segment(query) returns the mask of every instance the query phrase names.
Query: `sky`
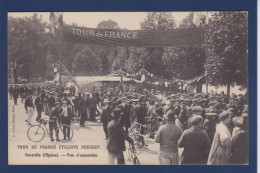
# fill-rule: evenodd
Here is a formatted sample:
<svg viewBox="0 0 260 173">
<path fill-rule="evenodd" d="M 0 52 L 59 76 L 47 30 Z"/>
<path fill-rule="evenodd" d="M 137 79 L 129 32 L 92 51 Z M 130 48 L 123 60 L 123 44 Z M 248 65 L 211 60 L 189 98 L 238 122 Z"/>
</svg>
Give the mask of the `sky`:
<svg viewBox="0 0 260 173">
<path fill-rule="evenodd" d="M 120 28 L 132 30 L 140 29 L 140 23 L 143 22 L 147 14 L 147 12 L 64 12 L 63 15 L 63 19 L 66 24 L 70 24 L 75 23 L 80 26 L 83 26 L 91 28 L 96 28 L 98 23 L 104 20 L 108 20 L 109 19 L 114 21 L 117 22 Z M 7 16 L 17 17 L 28 17 L 32 16 L 34 12 L 11 12 L 7 14 L 9 15 Z M 177 22 L 177 23 L 188 15 L 191 12 L 172 12 L 173 17 L 174 17 Z M 50 23 L 49 18 L 50 13 L 48 12 L 38 12 L 37 11 L 38 15 L 42 15 L 44 21 Z"/>
</svg>

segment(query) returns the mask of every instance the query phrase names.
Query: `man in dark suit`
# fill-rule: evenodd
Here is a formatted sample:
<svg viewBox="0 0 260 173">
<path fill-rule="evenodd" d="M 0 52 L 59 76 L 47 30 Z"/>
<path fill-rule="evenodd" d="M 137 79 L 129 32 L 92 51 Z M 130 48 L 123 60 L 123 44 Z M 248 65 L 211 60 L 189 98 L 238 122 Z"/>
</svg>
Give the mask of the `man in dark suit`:
<svg viewBox="0 0 260 173">
<path fill-rule="evenodd" d="M 131 122 L 130 118 L 132 106 L 129 104 L 126 97 L 123 97 L 121 98 L 122 102 L 118 107 L 120 108 L 122 112 L 122 116 L 121 121 L 122 124 L 125 129 L 125 130 L 128 134 L 128 128 L 132 127 L 131 126 Z"/>
<path fill-rule="evenodd" d="M 41 114 L 43 110 L 44 96 L 45 96 L 44 93 L 41 93 L 35 100 L 35 104 L 38 115 L 37 116 L 36 121 L 39 121 L 41 117 Z"/>
<path fill-rule="evenodd" d="M 13 91 L 14 104 L 17 105 L 17 100 L 19 95 L 19 91 L 16 85 Z"/>
<path fill-rule="evenodd" d="M 85 127 L 85 125 L 84 125 L 87 118 L 87 116 L 89 112 L 88 110 L 89 106 L 89 100 L 88 96 L 84 95 L 83 99 L 79 101 L 79 102 L 78 106 L 81 119 L 80 117 L 80 125 L 81 127 Z"/>
<path fill-rule="evenodd" d="M 63 126 L 63 131 L 64 139 L 61 141 L 66 141 L 66 139 L 70 140 L 71 139 L 70 134 L 70 127 L 67 127 L 70 126 L 73 115 L 73 114 L 72 110 L 70 106 L 67 106 L 67 101 L 65 100 L 62 101 L 62 106 L 59 111 L 60 119 L 61 124 L 66 125 L 67 125 L 67 126 Z"/>
<path fill-rule="evenodd" d="M 109 122 L 113 119 L 111 115 L 112 111 L 112 107 L 109 100 L 108 99 L 104 99 L 104 104 L 105 104 L 103 108 L 102 109 L 101 117 L 101 121 L 103 124 L 103 129 L 105 133 L 105 138 L 107 141 L 108 137 L 108 132 L 107 127 Z"/>
<path fill-rule="evenodd" d="M 108 127 L 108 141 L 107 145 L 108 153 L 108 157 L 109 165 L 114 165 L 115 163 L 115 159 L 116 159 L 118 164 L 124 165 L 125 163 L 125 161 L 123 153 L 126 149 L 125 145 L 125 141 L 126 139 L 129 143 L 133 143 L 134 142 L 127 134 L 124 130 L 123 127 L 120 122 L 121 117 L 121 113 L 120 109 L 117 108 L 112 112 L 113 120 L 109 122 Z"/>
</svg>

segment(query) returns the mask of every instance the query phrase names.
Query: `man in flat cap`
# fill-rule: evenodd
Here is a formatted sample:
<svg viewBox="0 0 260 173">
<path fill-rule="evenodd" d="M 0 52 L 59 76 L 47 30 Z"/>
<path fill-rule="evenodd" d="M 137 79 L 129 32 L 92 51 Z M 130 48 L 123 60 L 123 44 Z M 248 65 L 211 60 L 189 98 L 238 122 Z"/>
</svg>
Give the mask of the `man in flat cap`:
<svg viewBox="0 0 260 173">
<path fill-rule="evenodd" d="M 212 111 L 208 113 L 206 113 L 205 117 L 206 115 L 206 118 L 203 123 L 203 128 L 206 132 L 207 133 L 210 140 L 210 143 L 212 143 L 216 129 L 216 125 L 218 121 L 218 114 L 213 111 Z"/>
<path fill-rule="evenodd" d="M 164 125 L 160 126 L 160 127 L 156 135 L 155 140 L 156 143 L 160 143 L 160 153 L 159 160 L 161 165 L 178 165 L 179 161 L 178 146 L 177 144 L 180 137 L 182 133 L 182 130 L 174 124 L 175 120 L 174 112 L 171 110 L 164 115 L 164 119 L 165 118 L 167 123 Z"/>
<path fill-rule="evenodd" d="M 121 110 L 117 108 L 112 112 L 113 120 L 109 122 L 108 127 L 108 141 L 107 145 L 108 155 L 108 159 L 109 165 L 114 165 L 115 163 L 115 159 L 116 159 L 118 164 L 123 165 L 125 164 L 125 161 L 123 153 L 126 149 L 125 145 L 125 141 L 126 139 L 129 143 L 133 143 L 134 142 L 127 134 L 123 128 L 122 124 L 120 122 L 121 116 Z"/>
<path fill-rule="evenodd" d="M 191 122 L 193 116 L 198 115 L 202 115 L 203 109 L 199 106 L 194 106 L 192 109 L 192 116 L 188 118 L 187 124 L 187 128 L 191 128 L 192 127 Z"/>
<path fill-rule="evenodd" d="M 182 135 L 178 142 L 179 147 L 184 149 L 182 154 L 180 163 L 184 165 L 202 165 L 207 163 L 208 156 L 210 149 L 210 142 L 208 136 L 206 132 L 201 129 L 202 125 L 203 119 L 200 115 L 196 115 L 194 116 L 193 116 L 191 121 L 192 127 L 184 131 Z"/>
</svg>

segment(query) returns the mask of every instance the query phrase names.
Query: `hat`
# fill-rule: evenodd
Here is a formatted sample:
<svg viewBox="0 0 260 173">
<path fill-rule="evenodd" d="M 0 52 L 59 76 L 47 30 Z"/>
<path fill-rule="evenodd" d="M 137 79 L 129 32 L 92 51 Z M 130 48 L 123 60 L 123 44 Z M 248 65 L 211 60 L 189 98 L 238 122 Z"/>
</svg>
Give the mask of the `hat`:
<svg viewBox="0 0 260 173">
<path fill-rule="evenodd" d="M 217 104 L 217 102 L 215 101 L 210 101 L 209 103 L 209 107 L 210 106 Z"/>
<path fill-rule="evenodd" d="M 181 103 L 186 104 L 188 103 L 187 100 L 182 99 L 181 102 Z"/>
<path fill-rule="evenodd" d="M 193 114 L 195 112 L 202 112 L 204 110 L 199 106 L 194 106 L 192 109 Z"/>
<path fill-rule="evenodd" d="M 115 108 L 117 109 L 114 109 L 111 115 L 116 118 L 120 117 L 121 115 L 121 110 L 119 108 Z"/>
<path fill-rule="evenodd" d="M 55 105 L 60 104 L 60 102 L 55 102 Z"/>
<path fill-rule="evenodd" d="M 235 125 L 235 126 L 240 127 L 244 126 L 243 125 L 243 120 L 245 120 L 241 117 L 234 117 L 232 120 Z"/>
<path fill-rule="evenodd" d="M 243 118 L 248 117 L 248 113 L 247 112 L 243 112 L 242 115 Z"/>
<path fill-rule="evenodd" d="M 64 99 L 60 102 L 64 103 L 67 103 L 67 100 Z"/>
<path fill-rule="evenodd" d="M 110 103 L 111 101 L 107 98 L 105 98 L 104 101 L 104 103 Z"/>
<path fill-rule="evenodd" d="M 167 105 L 170 105 L 171 104 L 170 100 L 168 100 L 164 103 Z"/>
<path fill-rule="evenodd" d="M 192 102 L 198 102 L 198 99 L 193 99 Z"/>
<path fill-rule="evenodd" d="M 203 120 L 202 116 L 198 115 L 193 115 L 195 116 L 191 117 L 191 123 L 192 125 L 196 125 L 203 121 Z"/>
<path fill-rule="evenodd" d="M 205 114 L 207 116 L 218 116 L 218 114 L 214 112 L 210 112 Z"/>
<path fill-rule="evenodd" d="M 169 121 L 174 121 L 175 119 L 174 112 L 171 110 L 169 111 L 165 114 L 164 114 L 163 118 L 167 119 Z"/>
<path fill-rule="evenodd" d="M 133 99 L 133 102 L 138 102 L 140 100 L 137 99 Z"/>
</svg>

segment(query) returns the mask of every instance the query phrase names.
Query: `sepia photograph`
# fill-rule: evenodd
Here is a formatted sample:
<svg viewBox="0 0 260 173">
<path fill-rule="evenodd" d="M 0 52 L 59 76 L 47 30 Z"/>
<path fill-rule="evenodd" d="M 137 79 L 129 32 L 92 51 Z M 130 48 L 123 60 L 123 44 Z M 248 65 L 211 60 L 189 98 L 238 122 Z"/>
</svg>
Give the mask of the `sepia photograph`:
<svg viewBox="0 0 260 173">
<path fill-rule="evenodd" d="M 249 106 L 248 36 L 248 11 L 175 11 L 131 12 L 8 12 L 7 29 L 8 82 L 8 140 L 8 165 L 206 165 L 249 165 L 249 156 Z"/>
</svg>

